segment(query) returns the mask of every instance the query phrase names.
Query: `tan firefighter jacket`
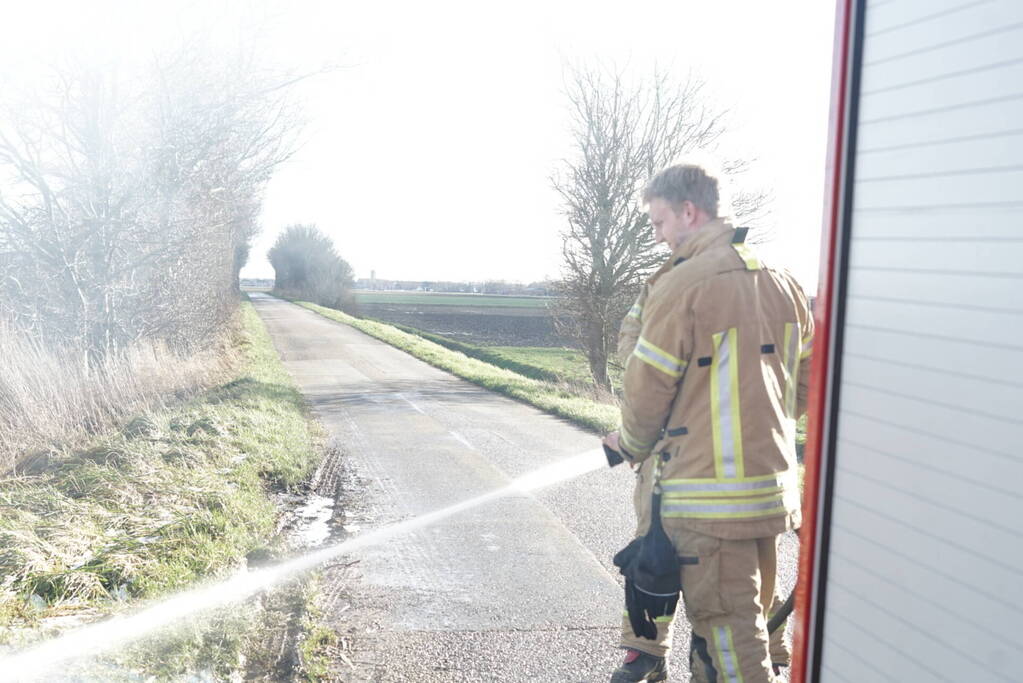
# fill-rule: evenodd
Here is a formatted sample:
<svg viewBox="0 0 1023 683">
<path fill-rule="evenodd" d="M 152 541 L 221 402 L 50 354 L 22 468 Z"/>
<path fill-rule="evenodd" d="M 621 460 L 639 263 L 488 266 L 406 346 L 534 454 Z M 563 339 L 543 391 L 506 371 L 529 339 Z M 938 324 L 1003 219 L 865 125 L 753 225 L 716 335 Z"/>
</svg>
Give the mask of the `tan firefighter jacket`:
<svg viewBox="0 0 1023 683">
<path fill-rule="evenodd" d="M 656 453 L 660 464 L 658 476 L 663 495 L 661 514 L 666 526 L 678 525 L 721 538 L 753 538 L 780 533 L 799 524 L 799 494 L 795 455 L 795 420 L 805 409 L 813 324 L 807 299 L 796 281 L 786 272 L 764 266 L 742 241 L 745 233 L 716 218 L 683 243 L 654 277 L 641 312 L 641 332 L 626 366 L 622 412 L 621 444 L 626 456 L 639 463 Z"/>
</svg>

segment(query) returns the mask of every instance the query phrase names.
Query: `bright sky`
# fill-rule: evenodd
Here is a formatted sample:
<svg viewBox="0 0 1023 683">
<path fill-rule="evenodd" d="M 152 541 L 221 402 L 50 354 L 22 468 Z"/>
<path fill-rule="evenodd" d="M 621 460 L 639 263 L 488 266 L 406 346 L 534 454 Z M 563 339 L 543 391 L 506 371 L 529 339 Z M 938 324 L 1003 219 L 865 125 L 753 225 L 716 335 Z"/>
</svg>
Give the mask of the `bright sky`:
<svg viewBox="0 0 1023 683">
<path fill-rule="evenodd" d="M 136 55 L 196 30 L 211 31 L 228 45 L 236 34 L 256 30 L 269 60 L 300 69 L 333 62 L 342 68 L 309 81 L 299 89 L 308 117 L 301 148 L 270 183 L 262 217 L 263 231 L 242 276 L 271 277 L 273 270 L 263 257 L 280 229 L 290 223 L 315 223 L 329 235 L 360 277 L 433 280 L 500 279 L 525 282 L 558 276 L 562 217 L 549 178 L 569 151 L 568 114 L 563 93 L 563 65 L 569 62 L 623 66 L 637 73 L 650 73 L 657 64 L 684 75 L 691 70 L 706 80 L 709 104 L 731 110 L 728 153 L 758 160 L 749 181 L 772 190 L 776 240 L 767 248 L 769 258 L 792 269 L 808 288 L 816 285 L 829 98 L 834 4 L 826 1 L 689 0 L 613 3 L 584 0 L 502 3 L 436 1 L 424 2 L 245 1 L 146 3 L 109 0 L 81 7 L 69 2 L 18 3 L 4 15 L 21 27 L 0 50 L 4 68 L 28 69 L 29 59 L 48 58 L 60 44 L 91 45 L 92 50 Z"/>
</svg>

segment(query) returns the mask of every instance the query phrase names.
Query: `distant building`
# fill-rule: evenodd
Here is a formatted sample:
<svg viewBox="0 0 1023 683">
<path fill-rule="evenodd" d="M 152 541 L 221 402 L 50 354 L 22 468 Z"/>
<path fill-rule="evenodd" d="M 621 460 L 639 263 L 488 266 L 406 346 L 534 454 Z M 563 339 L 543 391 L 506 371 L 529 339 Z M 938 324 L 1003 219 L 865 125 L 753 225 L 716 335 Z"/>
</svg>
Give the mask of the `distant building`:
<svg viewBox="0 0 1023 683">
<path fill-rule="evenodd" d="M 369 278 L 356 279 L 356 289 L 366 290 L 407 291 L 446 293 L 479 293 L 491 295 L 545 296 L 550 296 L 554 293 L 553 283 L 548 282 L 522 283 L 498 281 L 475 282 L 443 281 L 409 281 L 377 279 L 374 271 Z"/>
<path fill-rule="evenodd" d="M 262 290 L 269 290 L 273 289 L 276 280 L 269 278 L 240 278 L 240 287 L 244 290 L 249 290 L 253 289 Z"/>
</svg>

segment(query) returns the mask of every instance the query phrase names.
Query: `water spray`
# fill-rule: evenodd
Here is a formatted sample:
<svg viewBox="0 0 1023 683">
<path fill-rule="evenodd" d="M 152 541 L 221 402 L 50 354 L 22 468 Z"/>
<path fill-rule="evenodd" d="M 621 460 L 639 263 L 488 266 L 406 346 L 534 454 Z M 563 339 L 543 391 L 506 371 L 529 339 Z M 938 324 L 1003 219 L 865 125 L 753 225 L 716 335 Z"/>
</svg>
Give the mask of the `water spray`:
<svg viewBox="0 0 1023 683">
<path fill-rule="evenodd" d="M 460 513 L 508 496 L 528 493 L 577 477 L 605 466 L 602 450 L 594 450 L 563 459 L 515 479 L 505 486 L 441 509 L 373 530 L 354 538 L 310 552 L 275 566 L 243 571 L 225 580 L 176 595 L 130 615 L 118 616 L 74 630 L 0 659 L 0 670 L 5 678 L 28 680 L 41 677 L 69 661 L 98 655 L 154 633 L 190 615 L 236 602 L 337 557 L 428 526 Z"/>
</svg>

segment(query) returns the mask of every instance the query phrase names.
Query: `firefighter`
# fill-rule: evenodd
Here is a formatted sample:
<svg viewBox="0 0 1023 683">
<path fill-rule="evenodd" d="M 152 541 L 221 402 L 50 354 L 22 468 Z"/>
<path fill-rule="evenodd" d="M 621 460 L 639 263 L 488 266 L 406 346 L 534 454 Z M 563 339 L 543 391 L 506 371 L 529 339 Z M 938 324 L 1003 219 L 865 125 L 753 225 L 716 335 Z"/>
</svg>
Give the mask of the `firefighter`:
<svg viewBox="0 0 1023 683">
<path fill-rule="evenodd" d="M 789 273 L 764 265 L 745 242 L 745 229 L 735 229 L 718 216 L 718 181 L 698 166 L 680 166 L 667 168 L 652 179 L 643 194 L 655 232 L 674 252 L 649 283 L 633 311 L 640 331 L 625 367 L 621 430 L 606 437 L 604 442 L 640 470 L 636 496 L 639 535 L 646 533 L 650 523 L 649 496 L 655 484 L 661 493 L 661 521 L 681 561 L 682 598 L 692 626 L 690 665 L 694 681 L 772 681 L 778 665 L 788 664 L 780 633 L 769 643 L 765 621 L 778 605 L 775 593 L 778 536 L 799 525 L 799 496 L 794 443 L 796 418 L 805 410 L 808 368 L 814 328 L 806 296 Z M 657 635 L 652 639 L 636 636 L 629 618 L 624 619 L 622 645 L 628 653 L 611 681 L 665 680 L 671 641 L 671 616 L 653 620 Z M 628 345 L 628 319 L 621 346 Z"/>
<path fill-rule="evenodd" d="M 628 651 L 620 678 L 625 681 L 640 680 L 649 675 L 666 675 L 666 659 L 671 640 L 670 630 L 674 619 L 663 618 L 659 622 L 659 635 L 667 640 L 659 645 L 635 637 L 627 613 L 623 616 L 622 633 L 622 647 Z M 620 365 L 625 367 L 636 346 L 641 332 L 644 308 L 650 289 L 662 273 L 671 270 L 672 264 L 670 260 L 645 282 L 636 300 L 627 313 L 620 326 L 616 356 Z M 650 522 L 650 502 L 652 490 L 652 475 L 655 459 L 649 458 L 634 468 L 636 473 L 633 502 L 637 525 L 636 537 L 646 532 Z M 784 629 L 780 628 L 769 635 L 771 661 L 774 672 L 779 673 L 780 669 L 789 665 L 790 652 L 784 638 Z M 781 607 L 782 601 L 776 594 L 772 599 L 771 615 Z M 659 227 L 655 225 L 655 243 L 667 242 Z"/>
</svg>

